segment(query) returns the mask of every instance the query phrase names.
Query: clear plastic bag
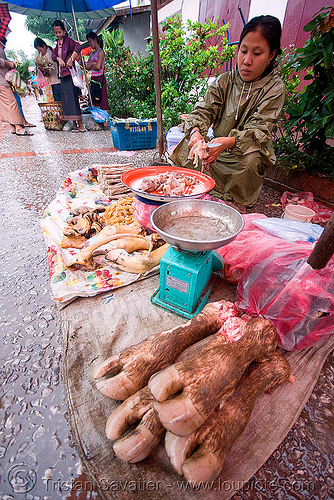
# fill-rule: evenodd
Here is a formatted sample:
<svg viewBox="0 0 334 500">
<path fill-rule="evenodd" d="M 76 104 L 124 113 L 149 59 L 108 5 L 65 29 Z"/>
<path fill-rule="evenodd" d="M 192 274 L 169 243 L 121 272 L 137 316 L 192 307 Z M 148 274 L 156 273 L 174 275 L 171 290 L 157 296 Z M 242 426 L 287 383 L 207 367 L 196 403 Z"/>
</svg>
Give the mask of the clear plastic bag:
<svg viewBox="0 0 334 500">
<path fill-rule="evenodd" d="M 242 276 L 237 288 L 238 296 L 237 305 L 247 313 L 253 315 L 261 315 L 272 322 L 278 333 L 278 345 L 287 351 L 307 348 L 318 342 L 323 342 L 334 333 L 334 257 L 324 269 L 317 271 L 312 269 L 307 260 L 312 250 L 312 246 L 306 242 L 288 248 L 279 250 L 247 268 Z"/>
<path fill-rule="evenodd" d="M 291 243 L 276 236 L 271 235 L 254 225 L 254 221 L 260 222 L 260 220 L 267 221 L 266 215 L 256 214 L 247 214 L 243 216 L 245 223 L 244 229 L 239 234 L 232 242 L 225 246 L 221 247 L 215 250 L 224 258 L 225 264 L 225 276 L 228 281 L 232 283 L 238 283 L 240 279 L 247 267 L 265 258 L 270 255 L 276 250 L 282 248 L 287 248 L 291 247 Z"/>
<path fill-rule="evenodd" d="M 29 94 L 29 90 L 26 84 L 21 78 L 19 73 L 16 69 L 12 69 L 5 74 L 5 78 L 11 85 L 14 90 L 18 95 L 22 97 L 27 95 Z"/>
<path fill-rule="evenodd" d="M 80 67 L 77 61 L 74 61 L 73 67 L 69 69 L 70 71 L 73 83 L 75 86 L 81 89 L 83 89 L 85 88 L 85 84 L 84 84 Z"/>
</svg>

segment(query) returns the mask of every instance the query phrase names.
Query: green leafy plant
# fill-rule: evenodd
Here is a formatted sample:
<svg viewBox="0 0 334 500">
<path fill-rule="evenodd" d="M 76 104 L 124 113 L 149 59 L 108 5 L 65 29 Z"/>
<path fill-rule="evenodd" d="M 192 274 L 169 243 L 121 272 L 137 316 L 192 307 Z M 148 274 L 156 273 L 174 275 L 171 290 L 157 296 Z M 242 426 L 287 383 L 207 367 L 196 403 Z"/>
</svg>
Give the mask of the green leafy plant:
<svg viewBox="0 0 334 500">
<path fill-rule="evenodd" d="M 20 75 L 22 80 L 25 82 L 29 79 L 30 76 L 29 69 L 28 69 L 30 65 L 31 64 L 29 60 L 28 61 L 24 61 L 24 62 L 18 65 L 16 69 L 17 69 Z"/>
<path fill-rule="evenodd" d="M 162 35 L 160 39 L 161 78 L 162 103 L 164 122 L 167 128 L 179 122 L 179 114 L 190 112 L 197 101 L 204 96 L 208 87 L 209 78 L 218 76 L 223 70 L 223 65 L 233 57 L 235 49 L 229 45 L 226 35 L 228 25 L 220 26 L 211 20 L 203 24 L 188 20 L 184 23 L 179 15 L 174 15 L 162 24 Z"/>
<path fill-rule="evenodd" d="M 294 133 L 288 135 L 285 130 L 279 127 L 274 138 L 274 146 L 276 157 L 276 164 L 280 166 L 287 175 L 293 170 L 319 173 L 330 176 L 334 176 L 333 157 L 333 148 L 326 144 L 321 151 L 315 151 L 312 153 L 306 153 L 302 147 L 298 135 Z"/>
<path fill-rule="evenodd" d="M 282 120 L 276 134 L 275 149 L 278 154 L 277 163 L 281 165 L 286 169 L 293 168 L 304 170 L 320 172 L 330 175 L 334 175 L 333 156 L 333 148 L 329 146 L 327 140 L 333 138 L 334 132 L 334 72 L 333 61 L 334 39 L 334 9 L 325 8 L 319 11 L 310 22 L 305 25 L 304 31 L 311 31 L 310 36 L 303 47 L 296 49 L 292 47 L 284 54 L 285 58 L 281 73 L 287 87 L 287 100 Z M 303 73 L 307 84 L 300 90 Z"/>
<path fill-rule="evenodd" d="M 190 112 L 197 100 L 205 95 L 210 77 L 216 76 L 223 71 L 223 65 L 234 56 L 234 48 L 228 44 L 226 36 L 228 25 L 220 26 L 211 20 L 204 24 L 190 21 L 183 23 L 179 15 L 176 15 L 162 23 L 162 32 L 159 43 L 161 66 L 161 91 L 164 131 L 180 122 L 179 115 Z M 106 53 L 106 75 L 108 86 L 108 95 L 111 114 L 120 117 L 151 118 L 156 116 L 154 81 L 153 46 L 151 39 L 148 44 L 149 55 L 144 58 L 141 54 L 133 55 L 124 44 L 124 39 L 121 35 L 114 33 L 105 37 Z"/>
<path fill-rule="evenodd" d="M 104 48 L 106 55 L 106 61 L 105 72 L 107 83 L 108 98 L 111 116 L 115 117 L 124 118 L 132 117 L 137 118 L 152 118 L 156 116 L 154 96 L 154 88 L 153 84 L 154 80 L 153 68 L 147 59 L 139 55 L 132 54 L 129 48 L 124 45 L 124 37 L 122 32 L 116 30 L 112 32 L 103 33 Z"/>
<path fill-rule="evenodd" d="M 117 30 L 103 31 L 102 34 L 104 44 L 104 48 L 107 50 L 107 54 L 108 58 L 115 61 L 119 60 L 121 61 L 127 58 L 126 56 L 130 55 L 130 51 L 129 47 L 125 47 L 124 42 L 124 36 L 123 31 L 115 29 Z"/>
</svg>

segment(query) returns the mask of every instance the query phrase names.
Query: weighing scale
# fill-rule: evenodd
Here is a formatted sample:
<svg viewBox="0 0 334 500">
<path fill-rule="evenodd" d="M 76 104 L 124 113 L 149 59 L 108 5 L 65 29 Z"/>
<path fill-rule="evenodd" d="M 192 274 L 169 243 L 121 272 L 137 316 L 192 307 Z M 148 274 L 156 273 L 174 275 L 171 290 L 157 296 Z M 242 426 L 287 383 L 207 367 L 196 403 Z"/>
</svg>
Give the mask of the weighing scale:
<svg viewBox="0 0 334 500">
<path fill-rule="evenodd" d="M 240 232 L 244 226 L 244 220 L 240 213 L 231 207 L 217 202 L 195 199 L 184 199 L 164 204 L 158 208 L 151 214 L 151 224 L 162 239 L 171 245 L 160 260 L 160 287 L 151 297 L 152 303 L 182 317 L 191 318 L 200 312 L 212 294 L 218 275 L 224 264 L 222 257 L 213 250 L 231 242 Z"/>
</svg>

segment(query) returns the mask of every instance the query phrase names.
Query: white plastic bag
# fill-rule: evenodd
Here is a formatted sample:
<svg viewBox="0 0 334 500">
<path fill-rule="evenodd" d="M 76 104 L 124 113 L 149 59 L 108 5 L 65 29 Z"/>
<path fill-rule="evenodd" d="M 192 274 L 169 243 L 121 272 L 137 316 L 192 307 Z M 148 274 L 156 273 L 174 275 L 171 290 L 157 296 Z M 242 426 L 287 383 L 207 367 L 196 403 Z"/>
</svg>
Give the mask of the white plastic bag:
<svg viewBox="0 0 334 500">
<path fill-rule="evenodd" d="M 75 61 L 71 69 L 70 67 L 70 71 L 73 83 L 75 86 L 81 89 L 84 89 L 85 86 L 82 77 L 82 75 L 80 67 L 77 61 Z"/>
<path fill-rule="evenodd" d="M 320 237 L 324 229 L 324 228 L 317 224 L 301 222 L 299 221 L 287 220 L 279 218 L 267 218 L 265 219 L 253 220 L 252 223 L 269 234 L 273 235 L 291 242 L 300 241 L 307 241 L 313 243 Z"/>
</svg>

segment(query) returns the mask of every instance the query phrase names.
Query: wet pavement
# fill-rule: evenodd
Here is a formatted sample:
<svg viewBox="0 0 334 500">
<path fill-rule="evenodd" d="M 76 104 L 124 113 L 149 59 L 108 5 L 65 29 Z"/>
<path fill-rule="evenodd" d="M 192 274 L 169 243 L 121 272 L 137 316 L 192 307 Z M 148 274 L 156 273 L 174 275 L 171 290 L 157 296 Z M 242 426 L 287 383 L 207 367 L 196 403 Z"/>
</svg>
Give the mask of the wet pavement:
<svg viewBox="0 0 334 500">
<path fill-rule="evenodd" d="M 155 151 L 138 152 L 133 158 L 111 156 L 112 141 L 109 130 L 78 134 L 45 130 L 36 101 L 30 96 L 24 100 L 26 118 L 37 126 L 32 137 L 18 137 L 7 132 L 3 127 L 0 131 L 4 136 L 0 141 L 1 183 L 1 210 L 2 214 L 0 259 L 1 273 L 1 344 L 0 496 L 0 500 L 83 499 L 97 498 L 82 469 L 67 419 L 61 374 L 62 366 L 62 342 L 57 305 L 52 297 L 49 282 L 46 251 L 40 228 L 40 220 L 46 206 L 54 197 L 67 173 L 97 163 L 125 163 L 132 161 L 137 165 L 148 165 L 153 158 Z M 252 479 L 234 498 L 240 500 L 255 498 L 294 499 L 334 499 L 333 441 L 334 427 L 333 397 L 334 353 L 327 358 L 313 394 L 295 425 L 281 445 Z M 269 481 L 274 481 L 274 486 L 268 486 Z"/>
</svg>

